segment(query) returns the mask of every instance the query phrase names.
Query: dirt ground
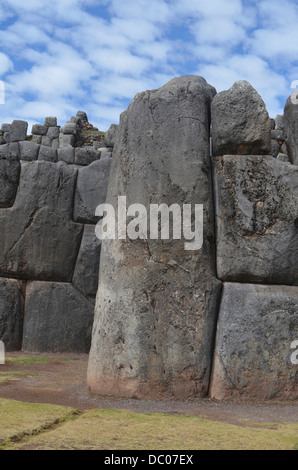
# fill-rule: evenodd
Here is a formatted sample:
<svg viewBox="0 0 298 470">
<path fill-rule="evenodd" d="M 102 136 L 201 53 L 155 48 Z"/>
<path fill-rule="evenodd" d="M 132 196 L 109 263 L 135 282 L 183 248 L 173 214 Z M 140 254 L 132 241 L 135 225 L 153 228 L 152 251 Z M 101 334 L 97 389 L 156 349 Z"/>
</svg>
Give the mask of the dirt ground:
<svg viewBox="0 0 298 470">
<path fill-rule="evenodd" d="M 259 403 L 244 401 L 233 402 L 204 399 L 189 401 L 176 401 L 172 400 L 162 401 L 110 398 L 94 396 L 89 391 L 86 381 L 88 355 L 64 354 L 46 355 L 51 358 L 44 364 L 31 364 L 7 363 L 0 366 L 0 374 L 9 375 L 8 380 L 0 384 L 0 398 L 4 398 L 36 403 L 47 403 L 72 407 L 81 411 L 98 408 L 105 409 L 115 409 L 149 413 L 161 412 L 170 414 L 179 413 L 193 415 L 208 419 L 236 424 L 246 425 L 246 420 L 257 423 L 298 423 L 298 404 L 293 402 L 282 403 L 273 401 Z M 7 353 L 11 358 L 21 358 L 29 355 L 21 352 Z"/>
</svg>

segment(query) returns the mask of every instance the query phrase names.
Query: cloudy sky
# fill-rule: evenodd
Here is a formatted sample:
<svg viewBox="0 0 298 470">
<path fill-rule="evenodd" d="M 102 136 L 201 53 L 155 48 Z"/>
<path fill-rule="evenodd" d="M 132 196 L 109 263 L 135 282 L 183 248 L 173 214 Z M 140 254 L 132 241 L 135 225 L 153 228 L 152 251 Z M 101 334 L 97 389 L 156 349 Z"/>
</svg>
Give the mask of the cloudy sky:
<svg viewBox="0 0 298 470">
<path fill-rule="evenodd" d="M 63 124 L 80 109 L 86 111 L 90 122 L 105 131 L 111 123 L 118 123 L 120 114 L 139 91 L 160 87 L 173 77 L 190 74 L 201 75 L 219 91 L 230 88 L 236 80 L 247 79 L 263 97 L 271 117 L 283 112 L 285 101 L 291 93 L 291 82 L 298 78 L 298 2 L 294 0 L 261 0 L 257 1 L 235 0 L 14 0 L 0 1 L 0 79 L 5 85 L 5 104 L 0 104 L 0 122 L 10 122 L 14 119 L 24 119 L 30 123 L 43 122 L 44 116 L 58 116 L 58 124 Z"/>
</svg>

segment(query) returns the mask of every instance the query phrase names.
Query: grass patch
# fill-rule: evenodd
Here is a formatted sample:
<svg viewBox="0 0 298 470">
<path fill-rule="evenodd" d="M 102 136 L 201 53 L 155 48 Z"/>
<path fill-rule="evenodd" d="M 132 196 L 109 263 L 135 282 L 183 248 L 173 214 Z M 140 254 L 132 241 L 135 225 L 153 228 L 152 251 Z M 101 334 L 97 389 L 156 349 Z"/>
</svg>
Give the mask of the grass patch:
<svg viewBox="0 0 298 470">
<path fill-rule="evenodd" d="M 63 407 L 54 405 L 42 404 L 26 403 L 12 400 L 0 399 L 0 450 L 8 448 L 16 442 L 27 436 L 31 436 L 39 433 L 59 423 L 64 422 L 66 419 L 70 419 L 77 414 L 77 411 L 70 407 Z"/>
<path fill-rule="evenodd" d="M 5 360 L 5 364 L 12 365 L 24 365 L 45 364 L 49 362 L 52 358 L 48 356 L 41 356 L 27 355 L 29 356 L 13 357 L 6 357 Z"/>
<path fill-rule="evenodd" d="M 293 450 L 297 444 L 298 424 L 278 424 L 274 429 L 247 427 L 212 421 L 192 416 L 185 415 L 145 414 L 114 410 L 90 410 L 85 412 L 72 421 L 67 421 L 61 426 L 11 445 L 10 449 L 59 450 L 175 450 Z"/>
</svg>

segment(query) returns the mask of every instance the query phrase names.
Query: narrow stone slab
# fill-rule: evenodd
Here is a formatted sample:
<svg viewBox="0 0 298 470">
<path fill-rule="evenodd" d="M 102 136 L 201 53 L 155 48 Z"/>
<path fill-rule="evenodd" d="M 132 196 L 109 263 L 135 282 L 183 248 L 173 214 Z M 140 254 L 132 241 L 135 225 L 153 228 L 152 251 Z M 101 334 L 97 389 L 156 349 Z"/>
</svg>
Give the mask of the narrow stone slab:
<svg viewBox="0 0 298 470">
<path fill-rule="evenodd" d="M 12 206 L 14 202 L 17 192 L 19 181 L 21 167 L 18 156 L 14 154 L 7 149 L 4 152 L 0 147 L 0 208 L 7 208 Z"/>
<path fill-rule="evenodd" d="M 298 93 L 296 92 L 288 98 L 285 106 L 284 113 L 284 128 L 287 138 L 286 137 L 287 148 L 291 163 L 298 166 L 298 99 L 294 96 Z"/>
<path fill-rule="evenodd" d="M 101 159 L 79 169 L 78 174 L 75 196 L 74 205 L 74 221 L 77 222 L 90 224 L 94 224 L 98 221 L 98 217 L 95 216 L 96 207 L 100 204 L 104 204 L 106 200 L 111 164 L 111 159 Z"/>
<path fill-rule="evenodd" d="M 298 285 L 298 168 L 292 165 L 278 160 L 270 156 L 233 156 L 214 157 L 214 183 L 216 214 L 217 240 L 217 268 L 219 279 L 226 281 L 285 284 Z"/>
<path fill-rule="evenodd" d="M 87 353 L 90 347 L 93 316 L 93 307 L 71 284 L 63 283 L 41 282 L 27 282 L 25 309 L 23 339 L 22 349 L 25 351 L 46 352 L 78 352 Z"/>
<path fill-rule="evenodd" d="M 0 340 L 4 343 L 6 351 L 11 351 L 20 350 L 22 345 L 22 334 L 24 310 L 24 293 L 25 283 L 12 279 L 8 279 L 0 278 Z"/>
<path fill-rule="evenodd" d="M 215 90 L 202 77 L 188 76 L 172 80 L 162 88 L 138 94 L 128 108 L 122 115 L 113 156 L 107 202 L 117 209 L 119 195 L 126 196 L 128 205 L 135 203 L 145 205 L 147 212 L 151 203 L 204 204 L 204 241 L 202 249 L 186 252 L 183 239 L 177 240 L 170 235 L 168 240 L 104 240 L 102 244 L 100 277 L 95 312 L 95 319 L 88 371 L 88 382 L 92 392 L 100 394 L 142 398 L 147 397 L 197 397 L 206 395 L 209 382 L 213 339 L 221 284 L 215 277 L 215 269 L 210 157 L 209 152 L 210 106 Z"/>
<path fill-rule="evenodd" d="M 293 364 L 291 358 L 294 351 L 291 347 L 293 342 L 298 340 L 298 287 L 292 286 L 276 286 L 230 283 L 225 283 L 218 321 L 213 370 L 210 391 L 210 396 L 217 399 L 244 398 L 263 400 L 275 398 L 285 400 L 298 399 L 298 388 L 297 365 Z"/>
<path fill-rule="evenodd" d="M 85 225 L 82 240 L 72 281 L 73 285 L 87 298 L 94 304 L 98 286 L 99 268 L 101 244 L 101 241 L 96 237 L 94 225 Z"/>
</svg>

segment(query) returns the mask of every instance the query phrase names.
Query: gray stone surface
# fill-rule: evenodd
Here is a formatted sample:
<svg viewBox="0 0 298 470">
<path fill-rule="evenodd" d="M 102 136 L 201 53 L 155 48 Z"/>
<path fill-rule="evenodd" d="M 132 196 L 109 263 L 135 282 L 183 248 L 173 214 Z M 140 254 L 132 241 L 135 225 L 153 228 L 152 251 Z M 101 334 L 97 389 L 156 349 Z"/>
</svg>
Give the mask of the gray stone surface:
<svg viewBox="0 0 298 470">
<path fill-rule="evenodd" d="M 24 291 L 25 283 L 16 280 L 0 278 L 0 340 L 4 343 L 6 351 L 11 351 L 20 350 L 22 345 L 22 338 L 24 299 Z"/>
<path fill-rule="evenodd" d="M 57 150 L 58 160 L 58 161 L 62 161 L 69 164 L 74 164 L 74 147 L 70 146 L 67 146 Z"/>
<path fill-rule="evenodd" d="M 217 94 L 212 103 L 212 151 L 214 156 L 218 156 L 228 154 L 269 154 L 271 145 L 271 122 L 265 105 L 262 99 L 255 89 L 246 81 L 238 81 L 228 90 Z"/>
<path fill-rule="evenodd" d="M 1 130 L 4 132 L 10 132 L 10 129 L 11 125 L 7 123 L 3 123 L 1 126 Z"/>
<path fill-rule="evenodd" d="M 298 339 L 298 287 L 290 286 L 275 286 L 231 283 L 225 283 L 219 316 L 217 331 L 212 379 L 211 381 L 210 396 L 217 399 L 246 398 L 262 400 L 275 398 L 284 400 L 298 398 L 298 386 L 297 365 L 292 364 L 291 359 L 292 352 L 291 343 Z"/>
<path fill-rule="evenodd" d="M 277 157 L 277 156 L 280 152 L 280 146 L 276 140 L 272 139 L 271 142 L 271 146 L 270 155 L 275 156 L 273 157 Z"/>
<path fill-rule="evenodd" d="M 55 117 L 46 117 L 44 123 L 45 126 L 48 127 L 56 127 L 57 125 L 57 118 Z"/>
<path fill-rule="evenodd" d="M 73 274 L 82 234 L 82 226 L 72 222 L 73 202 L 77 171 L 63 164 L 39 161 L 22 163 L 20 182 L 14 206 L 8 209 L 0 210 L 1 242 L 0 247 L 0 276 L 36 280 L 49 280 L 70 282 Z"/>
<path fill-rule="evenodd" d="M 290 160 L 294 165 L 298 165 L 298 105 L 296 102 L 297 100 L 293 103 L 290 95 L 287 101 L 285 106 L 284 113 L 284 127 L 287 137 L 287 147 Z"/>
<path fill-rule="evenodd" d="M 59 138 L 60 128 L 58 127 L 54 127 L 50 126 L 52 127 L 48 127 L 47 137 L 48 137 L 53 140 L 54 139 L 55 139 Z"/>
<path fill-rule="evenodd" d="M 284 131 L 280 129 L 276 129 L 271 131 L 271 139 L 278 141 L 285 141 L 286 139 L 286 135 Z"/>
<path fill-rule="evenodd" d="M 98 286 L 99 266 L 101 245 L 101 241 L 96 237 L 94 225 L 85 225 L 80 249 L 72 281 L 73 285 L 87 298 L 94 304 Z"/>
<path fill-rule="evenodd" d="M 59 147 L 61 148 L 69 146 L 69 145 L 74 146 L 75 144 L 75 136 L 73 135 L 65 135 L 61 133 L 59 135 Z"/>
<path fill-rule="evenodd" d="M 76 115 L 76 117 L 80 118 L 82 122 L 83 121 L 88 122 L 88 118 L 86 112 L 82 111 L 79 110 Z"/>
<path fill-rule="evenodd" d="M 32 127 L 32 134 L 35 135 L 45 136 L 47 134 L 48 128 L 49 127 L 39 124 L 34 124 Z"/>
<path fill-rule="evenodd" d="M 23 341 L 22 348 L 24 351 L 47 352 L 77 352 L 88 353 L 90 346 L 93 317 L 93 307 L 71 284 L 63 283 L 37 282 L 27 282 L 24 321 Z"/>
<path fill-rule="evenodd" d="M 75 163 L 78 165 L 89 165 L 93 162 L 100 159 L 100 154 L 98 150 L 91 146 L 87 146 L 85 147 L 79 147 L 75 149 Z"/>
<path fill-rule="evenodd" d="M 38 158 L 38 160 L 46 161 L 51 162 L 57 162 L 58 159 L 57 150 L 51 147 L 43 145 L 41 145 L 40 148 Z"/>
<path fill-rule="evenodd" d="M 10 142 L 17 142 L 25 140 L 27 135 L 28 123 L 24 121 L 18 120 L 14 120 L 11 125 L 10 128 Z"/>
<path fill-rule="evenodd" d="M 283 130 L 284 128 L 284 116 L 282 115 L 277 115 L 275 119 L 275 129 L 279 129 Z"/>
<path fill-rule="evenodd" d="M 37 160 L 40 147 L 39 145 L 32 141 L 24 141 L 19 143 L 20 153 L 20 159 L 23 160 L 28 161 L 32 161 Z"/>
<path fill-rule="evenodd" d="M 40 135 L 32 135 L 32 142 L 36 143 L 36 144 L 40 145 L 42 141 L 42 136 Z"/>
<path fill-rule="evenodd" d="M 143 204 L 148 209 L 150 203 L 204 204 L 204 243 L 202 249 L 195 251 L 185 251 L 184 240 L 106 240 L 102 242 L 100 279 L 96 302 L 92 345 L 89 358 L 88 383 L 93 393 L 131 397 L 177 397 L 181 398 L 206 396 L 210 374 L 213 339 L 221 284 L 215 277 L 215 267 L 210 158 L 209 154 L 210 104 L 216 90 L 200 77 L 187 76 L 172 80 L 162 88 L 138 94 L 128 108 L 122 115 L 112 163 L 107 202 L 117 208 L 119 195 L 127 195 L 129 205 L 133 203 Z"/>
<path fill-rule="evenodd" d="M 114 147 L 115 142 L 116 142 L 119 125 L 115 124 L 112 124 L 109 128 L 105 135 L 105 142 L 108 147 Z"/>
<path fill-rule="evenodd" d="M 226 281 L 285 284 L 298 284 L 298 230 L 297 226 L 298 216 L 298 168 L 286 163 L 281 162 L 270 156 L 225 156 L 213 158 L 214 166 L 214 183 L 217 229 L 217 270 L 219 278 Z"/>
<path fill-rule="evenodd" d="M 46 136 L 42 136 L 42 138 L 41 145 L 44 146 L 51 147 L 52 145 L 52 139 L 50 137 Z"/>
<path fill-rule="evenodd" d="M 95 212 L 96 208 L 99 204 L 103 204 L 106 200 L 107 190 L 111 165 L 111 159 L 102 159 L 104 160 L 99 160 L 85 167 L 80 168 L 78 172 L 77 183 L 74 202 L 74 221 L 77 222 L 90 224 L 94 224 L 98 221 L 98 217 L 95 216 Z"/>
<path fill-rule="evenodd" d="M 75 123 L 67 122 L 62 129 L 63 134 L 67 134 L 76 135 L 78 131 L 78 127 Z"/>
<path fill-rule="evenodd" d="M 0 208 L 7 208 L 12 206 L 14 202 L 18 188 L 20 172 L 20 165 L 19 158 L 14 154 L 10 152 L 8 148 L 5 150 L 0 147 Z"/>
</svg>

